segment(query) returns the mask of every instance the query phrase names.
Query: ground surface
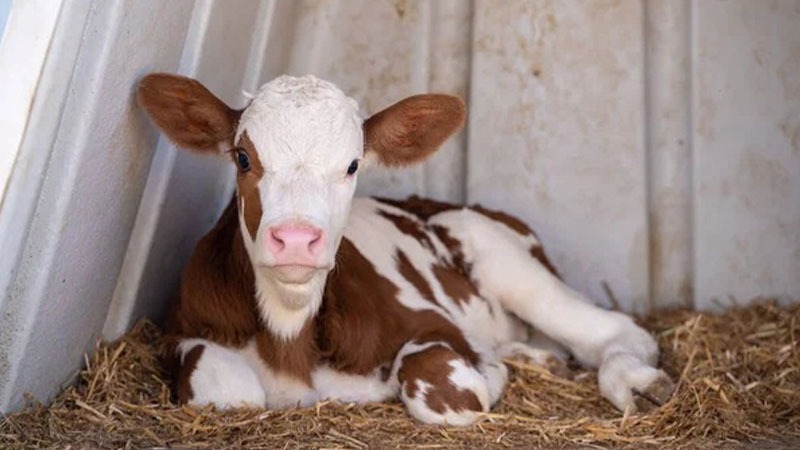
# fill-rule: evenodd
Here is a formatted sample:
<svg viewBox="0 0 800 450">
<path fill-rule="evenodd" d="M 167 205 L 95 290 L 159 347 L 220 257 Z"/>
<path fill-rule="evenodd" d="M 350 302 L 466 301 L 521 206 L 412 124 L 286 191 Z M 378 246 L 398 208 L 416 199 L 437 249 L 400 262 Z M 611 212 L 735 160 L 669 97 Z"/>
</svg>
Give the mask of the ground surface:
<svg viewBox="0 0 800 450">
<path fill-rule="evenodd" d="M 800 448 L 800 305 L 785 310 L 770 302 L 718 316 L 684 311 L 664 313 L 643 322 L 661 342 L 664 369 L 679 382 L 675 397 L 663 407 L 645 416 L 624 416 L 598 395 L 594 372 L 574 369 L 567 377 L 556 376 L 539 367 L 512 360 L 512 381 L 500 405 L 473 427 L 455 428 L 420 425 L 407 417 L 400 404 L 345 405 L 328 403 L 307 409 L 284 411 L 237 411 L 221 413 L 209 409 L 197 410 L 172 404 L 157 361 L 159 331 L 151 323 L 141 323 L 120 342 L 98 346 L 78 384 L 62 393 L 49 408 L 33 404 L 27 410 L 0 420 L 0 448 L 138 448 L 161 447 L 190 448 L 534 448 Z"/>
</svg>

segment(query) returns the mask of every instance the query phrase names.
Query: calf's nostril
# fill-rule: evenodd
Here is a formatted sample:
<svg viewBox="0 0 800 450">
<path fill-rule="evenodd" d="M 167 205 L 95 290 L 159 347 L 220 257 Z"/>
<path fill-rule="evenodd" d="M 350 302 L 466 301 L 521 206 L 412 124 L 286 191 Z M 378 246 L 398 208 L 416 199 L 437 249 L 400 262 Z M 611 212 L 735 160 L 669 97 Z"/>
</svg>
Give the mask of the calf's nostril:
<svg viewBox="0 0 800 450">
<path fill-rule="evenodd" d="M 268 245 L 272 250 L 277 252 L 283 250 L 285 246 L 284 240 L 280 237 L 279 233 L 276 233 L 277 230 L 271 229 L 268 236 Z"/>
<path fill-rule="evenodd" d="M 309 251 L 313 253 L 317 251 L 322 247 L 323 243 L 322 233 L 319 231 L 315 231 L 315 233 L 310 241 L 309 240 L 308 247 Z"/>
</svg>

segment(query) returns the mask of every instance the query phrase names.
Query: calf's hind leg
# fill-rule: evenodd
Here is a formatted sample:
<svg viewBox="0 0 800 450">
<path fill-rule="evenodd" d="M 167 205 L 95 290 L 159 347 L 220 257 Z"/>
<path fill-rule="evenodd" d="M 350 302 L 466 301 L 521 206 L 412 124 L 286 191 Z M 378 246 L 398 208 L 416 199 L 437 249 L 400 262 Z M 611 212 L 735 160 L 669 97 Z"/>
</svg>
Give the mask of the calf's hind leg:
<svg viewBox="0 0 800 450">
<path fill-rule="evenodd" d="M 567 286 L 540 261 L 541 248 L 530 230 L 520 229 L 519 222 L 514 220 L 514 228 L 498 218 L 498 212 L 491 217 L 483 213 L 467 209 L 441 213 L 428 220 L 431 225 L 438 226 L 460 242 L 463 260 L 471 268 L 470 275 L 479 287 L 482 295 L 497 299 L 506 309 L 567 348 L 582 364 L 597 368 L 600 392 L 620 410 L 646 411 L 667 401 L 674 390 L 674 384 L 664 372 L 655 368 L 658 357 L 658 346 L 653 338 L 624 314 L 599 308 L 579 293 Z"/>
</svg>

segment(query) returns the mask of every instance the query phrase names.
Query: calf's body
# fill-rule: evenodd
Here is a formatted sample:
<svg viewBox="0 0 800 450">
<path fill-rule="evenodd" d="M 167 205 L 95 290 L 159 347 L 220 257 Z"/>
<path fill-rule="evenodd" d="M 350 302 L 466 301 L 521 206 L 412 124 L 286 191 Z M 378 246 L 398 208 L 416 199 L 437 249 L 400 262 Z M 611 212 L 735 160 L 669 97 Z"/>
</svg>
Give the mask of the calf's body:
<svg viewBox="0 0 800 450">
<path fill-rule="evenodd" d="M 237 193 L 213 230 L 200 241 L 183 275 L 180 294 L 170 313 L 166 332 L 174 359 L 178 400 L 196 405 L 281 407 L 306 406 L 325 399 L 361 402 L 401 398 L 411 416 L 428 423 L 470 424 L 500 398 L 508 376 L 501 359 L 518 354 L 550 367 L 560 364 L 560 355 L 534 345 L 534 332 L 546 336 L 585 365 L 598 368 L 601 393 L 620 409 L 645 410 L 666 401 L 674 388 L 668 376 L 654 366 L 659 352 L 653 339 L 627 316 L 597 307 L 559 280 L 533 231 L 510 215 L 477 207 L 465 207 L 412 197 L 404 201 L 352 197 L 358 161 L 397 165 L 418 161 L 431 152 L 463 122 L 463 105 L 442 97 L 413 97 L 363 121 L 363 144 L 358 129 L 329 137 L 358 147 L 339 157 L 337 169 L 347 173 L 326 178 L 326 160 L 336 160 L 334 145 L 326 147 L 325 135 L 296 137 L 305 125 L 325 123 L 316 116 L 332 98 L 343 127 L 352 122 L 341 92 L 312 78 L 282 80 L 276 87 L 267 85 L 244 114 L 228 109 L 194 81 L 169 75 L 150 75 L 140 84 L 139 101 L 168 135 L 186 148 L 232 150 L 239 170 Z M 286 122 L 278 130 L 266 128 L 258 119 Z M 291 121 L 297 111 L 310 115 L 309 121 Z M 347 205 L 335 204 L 341 194 Z M 209 117 L 208 108 L 220 111 Z"/>
</svg>

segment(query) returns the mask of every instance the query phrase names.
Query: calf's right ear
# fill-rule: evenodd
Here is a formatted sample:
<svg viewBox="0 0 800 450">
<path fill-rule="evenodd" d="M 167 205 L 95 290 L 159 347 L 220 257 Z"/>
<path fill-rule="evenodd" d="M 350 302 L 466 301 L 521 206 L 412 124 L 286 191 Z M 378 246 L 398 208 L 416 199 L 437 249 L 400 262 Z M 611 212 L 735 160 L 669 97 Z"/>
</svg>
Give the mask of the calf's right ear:
<svg viewBox="0 0 800 450">
<path fill-rule="evenodd" d="M 154 122 L 175 144 L 186 149 L 204 152 L 219 152 L 233 147 L 234 134 L 241 112 L 230 108 L 196 80 L 182 76 L 160 73 L 154 73 L 146 76 L 138 82 L 137 93 L 138 103 L 148 114 Z"/>
</svg>

